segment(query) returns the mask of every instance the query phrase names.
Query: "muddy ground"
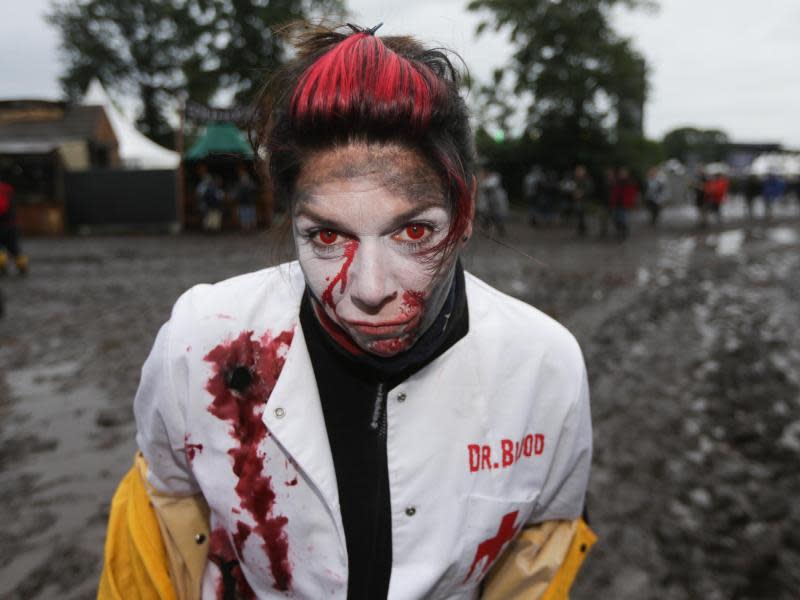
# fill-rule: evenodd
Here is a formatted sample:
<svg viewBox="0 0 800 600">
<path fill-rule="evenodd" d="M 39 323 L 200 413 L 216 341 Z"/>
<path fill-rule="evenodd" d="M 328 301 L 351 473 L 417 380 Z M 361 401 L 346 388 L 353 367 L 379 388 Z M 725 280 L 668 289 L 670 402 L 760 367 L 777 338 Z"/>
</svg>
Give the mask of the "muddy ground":
<svg viewBox="0 0 800 600">
<path fill-rule="evenodd" d="M 516 251 L 478 236 L 465 257 L 466 267 L 499 288 L 541 308 L 567 325 L 580 340 L 591 377 L 596 456 L 588 498 L 592 523 L 600 538 L 574 588 L 573 599 L 792 599 L 800 597 L 800 324 L 800 223 L 792 207 L 771 224 L 749 223 L 735 211 L 727 224 L 697 231 L 687 211 L 671 210 L 657 232 L 638 221 L 628 242 L 578 238 L 565 228 L 531 229 L 520 221 L 512 224 L 504 241 Z M 272 234 L 250 236 L 101 236 L 26 240 L 33 270 L 27 278 L 7 277 L 0 282 L 7 310 L 0 322 L 0 576 L 0 598 L 92 598 L 98 578 L 109 498 L 135 452 L 131 405 L 141 364 L 174 299 L 193 283 L 215 281 L 281 260 Z"/>
</svg>

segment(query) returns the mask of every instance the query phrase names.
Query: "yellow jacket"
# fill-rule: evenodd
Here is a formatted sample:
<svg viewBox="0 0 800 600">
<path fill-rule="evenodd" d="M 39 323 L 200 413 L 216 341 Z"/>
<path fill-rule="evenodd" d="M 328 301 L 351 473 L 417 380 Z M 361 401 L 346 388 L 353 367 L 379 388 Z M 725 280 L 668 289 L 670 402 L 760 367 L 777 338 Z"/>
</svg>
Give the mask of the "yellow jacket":
<svg viewBox="0 0 800 600">
<path fill-rule="evenodd" d="M 134 465 L 121 482 L 113 498 L 106 541 L 103 570 L 98 593 L 98 600 L 195 600 L 200 598 L 200 587 L 207 558 L 209 513 L 202 496 L 178 497 L 160 495 L 146 482 L 147 465 L 141 454 L 137 454 Z M 484 583 L 481 600 L 565 600 L 579 568 L 596 537 L 583 520 L 569 521 L 550 521 L 524 529 L 493 567 Z"/>
</svg>

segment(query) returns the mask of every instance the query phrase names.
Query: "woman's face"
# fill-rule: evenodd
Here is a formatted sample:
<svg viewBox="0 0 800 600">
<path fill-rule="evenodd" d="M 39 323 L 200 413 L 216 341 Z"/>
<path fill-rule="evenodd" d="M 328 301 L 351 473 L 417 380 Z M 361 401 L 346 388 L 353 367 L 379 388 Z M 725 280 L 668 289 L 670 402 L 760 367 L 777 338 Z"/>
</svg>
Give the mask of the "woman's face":
<svg viewBox="0 0 800 600">
<path fill-rule="evenodd" d="M 439 179 L 431 167 L 415 152 L 397 145 L 353 144 L 313 154 L 304 164 L 299 175 L 293 209 L 293 232 L 299 261 L 309 288 L 316 301 L 317 314 L 321 322 L 346 347 L 380 356 L 392 356 L 411 347 L 436 318 L 448 294 L 454 271 L 455 253 L 439 268 L 441 256 L 422 253 L 444 239 L 451 221 L 451 213 Z M 349 335 L 350 340 L 338 338 L 330 320 Z"/>
</svg>

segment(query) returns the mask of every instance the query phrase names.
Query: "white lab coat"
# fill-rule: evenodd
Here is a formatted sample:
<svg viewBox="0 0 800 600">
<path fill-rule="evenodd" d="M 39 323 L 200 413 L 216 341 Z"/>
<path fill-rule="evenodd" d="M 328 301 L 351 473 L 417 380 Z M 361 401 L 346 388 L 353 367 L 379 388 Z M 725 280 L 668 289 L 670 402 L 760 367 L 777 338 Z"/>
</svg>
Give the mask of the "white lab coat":
<svg viewBox="0 0 800 600">
<path fill-rule="evenodd" d="M 425 598 L 476 598 L 481 580 L 509 539 L 525 525 L 555 519 L 574 519 L 581 515 L 591 459 L 591 430 L 586 373 L 578 343 L 563 327 L 539 311 L 466 274 L 469 333 L 446 352 L 387 394 L 387 449 L 391 507 L 393 560 L 389 596 L 393 600 Z M 262 419 L 269 432 L 258 449 L 275 495 L 271 516 L 282 517 L 292 579 L 289 591 L 277 591 L 262 539 L 252 534 L 241 546 L 239 558 L 245 577 L 259 598 L 346 598 L 348 566 L 335 474 L 313 369 L 297 316 L 305 281 L 296 262 L 208 285 L 197 285 L 178 299 L 169 322 L 162 327 L 144 369 L 135 402 L 139 447 L 150 464 L 149 482 L 159 491 L 180 496 L 202 492 L 211 510 L 211 526 L 230 539 L 239 521 L 253 525 L 252 515 L 241 509 L 229 450 L 236 446 L 229 424 L 207 410 L 214 397 L 205 389 L 213 368 L 204 358 L 215 347 L 251 330 L 253 339 L 293 330 L 292 344 L 280 347 L 279 354 L 285 361 L 271 395 L 265 399 Z M 203 583 L 203 598 L 215 598 L 220 574 L 210 561 Z"/>
</svg>

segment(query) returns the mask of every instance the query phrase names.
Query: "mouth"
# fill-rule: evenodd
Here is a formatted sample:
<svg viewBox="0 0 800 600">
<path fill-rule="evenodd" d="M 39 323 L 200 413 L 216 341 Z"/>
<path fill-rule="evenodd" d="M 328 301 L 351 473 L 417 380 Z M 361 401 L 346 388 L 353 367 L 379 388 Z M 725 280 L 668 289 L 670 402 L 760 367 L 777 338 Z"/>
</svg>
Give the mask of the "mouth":
<svg viewBox="0 0 800 600">
<path fill-rule="evenodd" d="M 343 321 L 347 326 L 353 330 L 370 337 L 394 337 L 402 335 L 408 332 L 419 320 L 418 315 L 410 318 L 382 321 L 378 322 L 364 321 Z"/>
</svg>

